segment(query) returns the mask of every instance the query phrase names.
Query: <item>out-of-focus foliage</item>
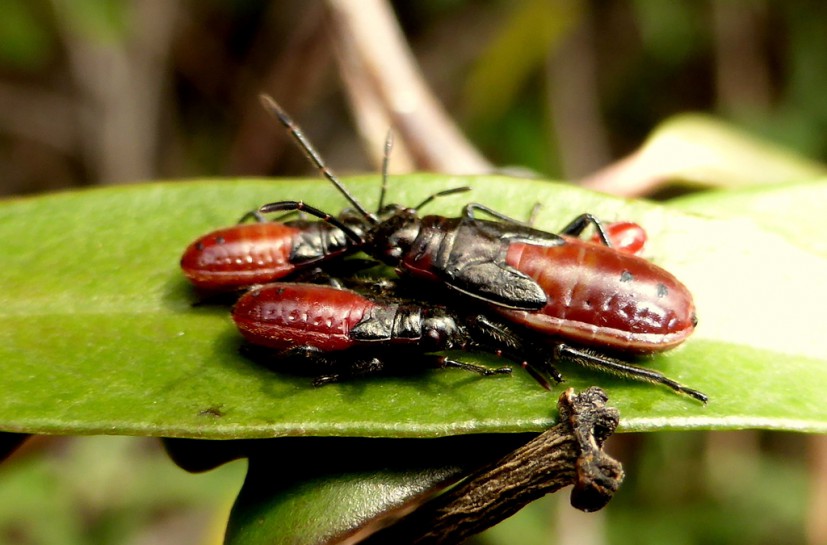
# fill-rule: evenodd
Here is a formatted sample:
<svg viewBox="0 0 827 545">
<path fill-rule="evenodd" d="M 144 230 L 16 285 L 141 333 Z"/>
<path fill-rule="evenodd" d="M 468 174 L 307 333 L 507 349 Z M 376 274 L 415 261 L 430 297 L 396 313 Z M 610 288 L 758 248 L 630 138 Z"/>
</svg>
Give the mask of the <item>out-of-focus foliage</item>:
<svg viewBox="0 0 827 545">
<path fill-rule="evenodd" d="M 158 441 L 134 438 L 101 436 L 76 439 L 42 437 L 32 441 L 13 457 L 0 466 L 0 543 L 79 545 L 93 543 L 165 543 L 198 544 L 219 543 L 232 499 L 239 489 L 243 478 L 245 462 L 237 462 L 203 475 L 191 475 L 176 467 L 164 456 Z"/>
<path fill-rule="evenodd" d="M 49 54 L 49 49 L 54 37 L 50 35 L 48 31 L 40 25 L 26 0 L 7 0 L 3 5 L 3 15 L 0 19 L 0 61 L 6 68 L 18 68 L 26 70 L 36 70 L 43 69 L 45 61 Z"/>
<path fill-rule="evenodd" d="M 336 72 L 331 53 L 319 54 L 331 37 L 321 21 L 322 10 L 297 0 L 193 3 L 125 0 L 9 0 L 4 2 L 0 30 L 0 158 L 5 164 L 0 193 L 13 194 L 80 185 L 211 174 L 293 174 L 309 171 L 300 158 L 281 158 L 278 128 L 262 115 L 254 98 L 257 90 L 271 91 L 301 120 L 330 162 L 344 172 L 368 168 L 335 87 Z M 633 150 L 662 119 L 690 110 L 712 113 L 818 160 L 827 159 L 827 110 L 822 91 L 827 82 L 827 58 L 823 54 L 823 22 L 827 16 L 827 5 L 813 4 L 803 10 L 792 4 L 754 0 L 699 2 L 534 0 L 516 3 L 435 0 L 395 3 L 396 13 L 425 75 L 465 131 L 495 164 L 525 166 L 552 178 L 581 177 Z M 104 154 L 95 151 L 102 144 L 120 152 Z"/>
<path fill-rule="evenodd" d="M 481 545 L 504 545 L 513 541 L 513 536 L 519 535 L 522 545 L 545 545 L 552 534 L 565 543 L 599 542 L 619 545 L 677 543 L 806 543 L 804 533 L 809 483 L 807 470 L 802 463 L 800 453 L 805 450 L 807 438 L 793 434 L 749 432 L 703 434 L 670 432 L 666 433 L 622 435 L 613 439 L 612 449 L 623 459 L 626 476 L 623 486 L 607 510 L 594 514 L 573 514 L 564 495 L 549 496 L 528 506 L 517 515 L 480 536 L 476 542 Z"/>
</svg>

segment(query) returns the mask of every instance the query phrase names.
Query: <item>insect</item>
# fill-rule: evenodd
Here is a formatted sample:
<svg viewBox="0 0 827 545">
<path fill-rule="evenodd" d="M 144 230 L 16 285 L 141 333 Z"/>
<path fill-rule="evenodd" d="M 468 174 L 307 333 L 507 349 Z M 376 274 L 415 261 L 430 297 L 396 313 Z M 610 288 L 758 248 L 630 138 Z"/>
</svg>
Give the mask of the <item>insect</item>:
<svg viewBox="0 0 827 545">
<path fill-rule="evenodd" d="M 449 358 L 433 352 L 456 349 L 487 352 L 509 359 L 525 369 L 545 388 L 550 389 L 550 383 L 564 381 L 555 364 L 560 361 L 567 361 L 630 378 L 660 384 L 704 402 L 708 400 L 704 394 L 684 386 L 658 372 L 609 357 L 598 351 L 551 340 L 545 336 L 492 316 L 486 307 L 468 307 L 461 311 L 432 301 L 416 301 L 397 295 L 395 282 L 388 281 L 365 293 L 325 285 L 281 282 L 259 286 L 244 294 L 233 309 L 233 319 L 247 342 L 245 354 L 267 365 L 315 376 L 313 383 L 318 386 L 355 377 L 428 368 L 457 368 L 487 376 L 511 373 L 510 367 L 490 368 Z"/>
<path fill-rule="evenodd" d="M 256 360 L 316 375 L 315 386 L 338 381 L 351 377 L 381 373 L 393 368 L 404 370 L 412 368 L 458 368 L 487 376 L 511 373 L 511 367 L 490 368 L 460 361 L 432 352 L 455 349 L 487 351 L 508 358 L 526 368 L 541 381 L 553 380 L 558 382 L 562 379 L 543 349 L 526 341 L 513 332 L 510 325 L 480 313 L 457 313 L 445 306 L 393 297 L 384 286 L 371 295 L 319 284 L 276 282 L 254 288 L 243 295 L 233 309 L 234 322 L 248 343 L 246 352 Z"/>
<path fill-rule="evenodd" d="M 434 197 L 413 208 L 393 204 L 382 207 L 377 214 L 369 213 L 335 178 L 289 116 L 270 97 L 264 97 L 264 105 L 285 126 L 319 170 L 346 197 L 365 220 L 364 233 L 346 234 L 357 248 L 393 267 L 400 273 L 461 294 L 470 302 L 477 302 L 547 341 L 558 357 L 626 376 L 656 382 L 705 402 L 706 396 L 654 372 L 605 356 L 602 352 L 647 354 L 665 351 L 684 341 L 693 331 L 697 322 L 691 292 L 671 274 L 628 251 L 614 250 L 603 225 L 590 214 L 581 214 L 557 234 L 541 231 L 475 202 L 465 206 L 460 217 L 419 216 L 418 209 Z M 303 210 L 327 222 L 331 216 L 300 201 L 281 201 L 261 206 L 260 213 Z M 599 243 L 586 242 L 578 238 L 590 224 L 595 228 Z M 476 215 L 483 212 L 496 220 L 483 220 Z"/>
<path fill-rule="evenodd" d="M 436 197 L 468 190 L 464 187 L 447 190 L 432 196 L 413 208 L 383 205 L 387 178 L 387 167 L 391 141 L 387 142 L 378 210 L 376 214 L 367 212 L 357 200 L 351 196 L 289 118 L 286 124 L 313 162 L 336 187 L 348 198 L 355 209 L 350 209 L 335 217 L 301 202 L 285 201 L 271 205 L 263 211 L 302 209 L 325 220 L 321 222 L 302 220 L 283 222 L 267 222 L 259 211 L 246 214 L 237 225 L 215 231 L 201 237 L 188 246 L 181 259 L 181 268 L 191 283 L 200 289 L 208 291 L 229 291 L 284 278 L 313 266 L 327 263 L 348 254 L 365 245 L 365 232 L 373 223 L 386 226 L 400 212 L 415 213 Z M 443 266 L 459 268 L 457 288 L 462 290 L 461 283 L 480 274 L 479 269 L 498 269 L 491 261 L 475 264 L 464 264 L 462 256 L 456 251 Z M 527 304 L 538 307 L 543 297 L 536 286 L 510 269 L 494 270 L 504 282 L 516 275 L 522 291 L 533 291 L 533 295 L 525 296 L 517 308 L 524 308 Z M 459 234 L 481 235 L 478 229 L 468 229 L 459 224 L 456 229 Z M 494 223 L 495 229 L 493 236 L 506 235 L 499 224 Z M 536 230 L 528 235 L 536 239 L 548 234 Z M 423 271 L 414 267 L 413 274 L 428 274 L 433 271 Z M 244 224 L 244 220 L 253 216 L 258 223 Z M 382 241 L 383 233 L 378 232 L 372 238 Z M 478 262 L 482 256 L 478 254 L 469 257 Z M 608 233 L 599 233 L 594 237 L 607 237 Z"/>
<path fill-rule="evenodd" d="M 544 336 L 548 335 L 555 352 L 555 360 L 570 360 L 581 365 L 640 380 L 659 383 L 706 403 L 708 399 L 705 394 L 682 385 L 657 372 L 607 356 L 594 348 L 629 354 L 651 354 L 669 350 L 685 341 L 698 323 L 692 296 L 688 289 L 670 273 L 646 260 L 636 257 L 642 250 L 646 240 L 646 231 L 634 222 L 620 222 L 608 225 L 603 231 L 605 239 L 598 232 L 588 241 L 577 238 L 584 226 L 598 220 L 588 215 L 581 215 L 563 230 L 567 244 L 558 246 L 543 246 L 518 242 L 509 247 L 506 263 L 527 274 L 541 285 L 548 297 L 548 303 L 539 311 L 523 311 L 491 306 L 491 310 Z M 617 243 L 616 248 L 606 244 L 607 240 Z"/>
<path fill-rule="evenodd" d="M 182 256 L 180 264 L 185 275 L 195 287 L 207 291 L 231 291 L 284 278 L 322 262 L 328 262 L 344 256 L 353 250 L 352 238 L 359 234 L 364 223 L 361 216 L 354 216 L 346 212 L 335 218 L 329 218 L 325 221 L 311 221 L 300 219 L 283 222 L 266 220 L 257 211 L 245 215 L 237 225 L 217 230 L 201 237 L 188 246 Z M 250 216 L 258 220 L 254 223 L 242 223 Z"/>
<path fill-rule="evenodd" d="M 542 331 L 592 345 L 606 346 L 612 349 L 645 353 L 670 349 L 684 341 L 693 331 L 697 321 L 693 299 L 688 289 L 669 272 L 626 251 L 617 251 L 603 244 L 588 242 L 575 238 L 567 238 L 567 244 L 552 247 L 520 242 L 510 245 L 505 262 L 536 280 L 548 296 L 548 303 L 538 312 L 516 312 L 495 308 L 518 322 Z"/>
</svg>

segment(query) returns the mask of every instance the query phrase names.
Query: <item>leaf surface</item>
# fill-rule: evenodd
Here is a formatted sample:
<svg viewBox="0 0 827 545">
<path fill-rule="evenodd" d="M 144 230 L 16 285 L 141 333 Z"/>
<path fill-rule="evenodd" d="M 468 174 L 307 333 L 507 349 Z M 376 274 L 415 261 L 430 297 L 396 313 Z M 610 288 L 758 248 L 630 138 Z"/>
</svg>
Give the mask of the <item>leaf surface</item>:
<svg viewBox="0 0 827 545">
<path fill-rule="evenodd" d="M 181 274 L 177 263 L 184 248 L 199 235 L 234 223 L 242 213 L 268 201 L 298 198 L 336 213 L 346 204 L 324 181 L 247 180 L 153 184 L 49 195 L 0 203 L 0 287 L 5 295 L 0 314 L 0 429 L 13 432 L 79 434 L 103 433 L 203 438 L 248 438 L 293 435 L 392 437 L 432 437 L 463 433 L 540 431 L 554 422 L 554 404 L 562 386 L 550 394 L 517 369 L 512 377 L 483 378 L 456 370 L 430 371 L 412 376 L 365 379 L 313 389 L 308 379 L 265 370 L 237 354 L 240 340 L 225 306 L 192 306 L 197 299 Z M 827 303 L 827 284 L 808 280 L 827 277 L 827 258 L 747 220 L 701 218 L 645 202 L 621 200 L 558 184 L 497 177 L 457 177 L 413 175 L 393 179 L 391 199 L 412 204 L 440 189 L 470 184 L 474 192 L 439 199 L 426 212 L 456 215 L 463 202 L 476 200 L 517 218 L 526 217 L 535 200 L 543 205 L 537 225 L 555 231 L 580 212 L 589 211 L 608 221 L 634 219 L 646 227 L 650 240 L 647 256 L 682 279 L 695 294 L 701 322 L 696 334 L 679 349 L 647 359 L 645 364 L 711 396 L 706 407 L 661 388 L 563 366 L 568 386 L 603 385 L 622 414 L 624 430 L 758 427 L 810 431 L 827 431 L 827 408 L 821 398 L 827 379 L 827 342 L 819 312 Z M 379 185 L 376 176 L 346 180 L 368 207 L 374 207 Z M 461 353 L 463 359 L 499 366 L 501 359 Z M 825 231 L 824 219 L 813 218 L 812 238 Z"/>
</svg>

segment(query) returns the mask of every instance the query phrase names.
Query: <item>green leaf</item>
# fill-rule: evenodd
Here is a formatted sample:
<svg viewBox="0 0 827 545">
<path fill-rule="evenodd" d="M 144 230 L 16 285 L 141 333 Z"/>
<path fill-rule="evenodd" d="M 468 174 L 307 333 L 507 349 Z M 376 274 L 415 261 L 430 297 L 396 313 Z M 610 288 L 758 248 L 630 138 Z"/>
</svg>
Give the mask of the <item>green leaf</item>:
<svg viewBox="0 0 827 545">
<path fill-rule="evenodd" d="M 440 482 L 454 475 L 446 469 L 436 468 L 432 471 L 401 470 L 393 471 L 378 469 L 345 472 L 341 474 L 326 474 L 286 487 L 280 479 L 252 468 L 233 510 L 225 542 L 229 545 L 280 543 L 307 544 L 324 543 L 355 530 L 390 510 L 403 507 L 411 498 L 429 491 Z"/>
<path fill-rule="evenodd" d="M 244 498 L 250 495 L 247 491 L 262 482 L 271 483 L 254 467 L 234 512 L 227 543 L 247 545 L 261 543 L 283 542 L 298 539 L 305 543 L 317 543 L 329 536 L 359 525 L 370 525 L 371 519 L 380 513 L 398 508 L 400 504 L 387 501 L 388 489 L 403 493 L 416 482 L 419 490 L 438 484 L 431 480 L 437 469 L 446 469 L 436 462 L 430 471 L 421 470 L 417 474 L 388 472 L 387 468 L 371 475 L 353 474 L 310 481 L 269 496 L 267 501 L 250 505 Z M 781 188 L 768 192 L 767 198 L 756 197 L 756 191 L 709 194 L 697 198 L 699 211 L 715 210 L 725 217 L 724 210 L 740 210 L 745 217 L 748 210 L 755 221 L 769 230 L 776 226 L 782 234 L 796 234 L 795 238 L 787 236 L 789 241 L 806 249 L 819 242 L 824 223 L 818 225 L 821 215 L 807 211 L 821 202 L 818 183 L 786 191 Z M 767 371 L 780 364 L 780 371 L 797 377 L 800 382 L 824 386 L 823 372 L 812 375 L 787 366 L 786 358 L 775 353 L 738 346 L 720 346 L 689 344 L 683 351 L 698 349 L 698 366 L 704 366 L 704 359 L 714 353 L 717 368 L 723 370 L 739 368 L 748 376 L 767 377 Z M 743 384 L 728 373 L 716 373 L 722 382 L 721 388 L 730 392 L 729 399 L 733 405 L 730 416 L 718 419 L 716 424 L 734 427 L 759 425 L 760 415 L 756 414 L 750 419 L 742 420 L 737 406 L 757 386 L 753 383 Z M 794 391 L 795 386 L 786 386 L 771 379 L 768 383 L 769 394 L 759 386 L 757 391 L 765 397 L 764 416 L 766 425 L 773 428 L 780 423 L 775 412 L 778 406 L 788 405 L 787 394 Z M 735 243 L 753 240 L 737 228 L 726 237 L 714 228 L 695 232 L 700 237 L 718 241 L 725 238 Z M 670 426 L 668 420 L 654 417 L 648 420 L 637 419 L 640 426 L 650 425 L 653 429 Z M 575 210 L 595 210 L 593 202 L 581 202 L 572 198 Z M 806 424 L 793 419 L 782 424 L 794 429 Z M 343 506 L 358 505 L 358 517 L 351 511 L 341 513 Z M 813 369 L 824 368 L 823 361 L 813 362 Z M 315 525 L 296 526 L 302 521 L 314 521 Z M 719 230 L 725 235 L 730 229 L 724 224 Z M 740 268 L 748 271 L 754 259 Z M 301 510 L 296 506 L 312 505 L 312 509 Z M 731 282 L 720 283 L 718 278 L 718 287 L 731 286 Z M 741 297 L 755 286 L 745 286 Z M 765 255 L 756 257 L 760 268 Z M 808 407 L 799 407 L 801 414 L 807 414 Z M 394 496 L 395 501 L 400 502 L 405 495 Z M 749 247 L 739 247 L 740 252 L 749 251 Z M 407 497 L 417 497 L 413 491 L 409 491 Z M 802 229 L 785 228 L 798 224 Z M 617 220 L 625 217 L 615 212 Z M 803 216 L 796 221 L 796 211 Z M 750 232 L 753 227 L 741 226 Z M 770 201 L 776 205 L 768 208 Z"/>
<path fill-rule="evenodd" d="M 824 204 L 827 200 L 827 180 L 822 180 L 797 184 L 786 184 L 763 187 L 751 187 L 723 192 L 705 192 L 671 200 L 670 206 L 685 211 L 718 218 L 747 218 L 764 229 L 781 235 L 789 242 L 806 250 L 827 257 L 827 237 L 823 236 L 824 230 Z"/>
<path fill-rule="evenodd" d="M 271 200 L 298 198 L 335 212 L 344 206 L 343 199 L 322 181 L 239 180 L 157 184 L 50 195 L 0 204 L 0 252 L 4 257 L 0 285 L 5 295 L 0 314 L 0 359 L 3 363 L 0 400 L 0 430 L 27 433 L 104 433 L 204 438 L 245 438 L 293 435 L 432 437 L 463 433 L 539 431 L 552 424 L 558 387 L 551 395 L 518 369 L 512 377 L 482 378 L 456 370 L 434 371 L 411 377 L 390 377 L 312 388 L 307 379 L 264 370 L 237 354 L 239 339 L 226 308 L 191 305 L 196 299 L 177 268 L 184 246 L 207 231 L 231 224 L 245 211 Z M 544 204 L 537 225 L 555 230 L 586 209 L 608 220 L 635 219 L 650 232 L 648 257 L 677 274 L 695 294 L 702 324 L 684 346 L 645 362 L 711 397 L 706 407 L 664 389 L 565 366 L 566 385 L 581 389 L 594 383 L 604 386 L 623 415 L 623 430 L 759 427 L 811 431 L 827 431 L 827 410 L 821 398 L 827 379 L 827 346 L 818 312 L 827 304 L 827 285 L 810 279 L 827 277 L 827 260 L 743 220 L 703 219 L 644 202 L 624 201 L 562 185 L 497 177 L 452 177 L 419 174 L 393 180 L 392 198 L 403 203 L 415 203 L 438 189 L 471 184 L 474 193 L 441 199 L 428 211 L 453 215 L 469 198 L 523 218 L 536 200 Z M 376 176 L 346 181 L 372 207 L 379 187 Z M 495 358 L 462 354 L 467 360 L 501 365 Z"/>
</svg>

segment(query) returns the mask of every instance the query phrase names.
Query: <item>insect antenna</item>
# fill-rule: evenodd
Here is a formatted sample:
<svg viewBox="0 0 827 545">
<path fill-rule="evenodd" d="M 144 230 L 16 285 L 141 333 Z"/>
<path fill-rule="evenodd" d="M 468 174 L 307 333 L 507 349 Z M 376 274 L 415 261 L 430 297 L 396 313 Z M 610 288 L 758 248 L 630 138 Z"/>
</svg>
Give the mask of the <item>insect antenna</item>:
<svg viewBox="0 0 827 545">
<path fill-rule="evenodd" d="M 377 212 L 381 211 L 383 209 L 387 188 L 389 164 L 389 160 L 394 141 L 392 129 L 389 129 L 385 140 L 382 168 L 382 178 L 380 190 L 380 194 L 378 203 Z"/>
<path fill-rule="evenodd" d="M 382 180 L 379 199 L 378 211 L 382 210 L 384 206 L 388 183 L 388 175 L 390 155 L 393 147 L 394 139 L 392 130 L 389 130 L 385 140 L 382 168 Z M 470 191 L 470 187 L 464 186 L 446 190 L 433 194 L 428 197 L 413 209 L 417 211 L 439 197 L 450 195 L 463 192 Z"/>
<path fill-rule="evenodd" d="M 299 127 L 272 97 L 262 93 L 260 100 L 265 109 L 278 120 L 289 132 L 308 158 L 317 168 L 322 175 L 333 184 L 342 195 L 353 205 L 355 209 L 373 224 L 379 223 L 376 215 L 367 211 L 357 199 L 351 194 L 326 165 L 320 155 L 315 149 Z"/>
</svg>

